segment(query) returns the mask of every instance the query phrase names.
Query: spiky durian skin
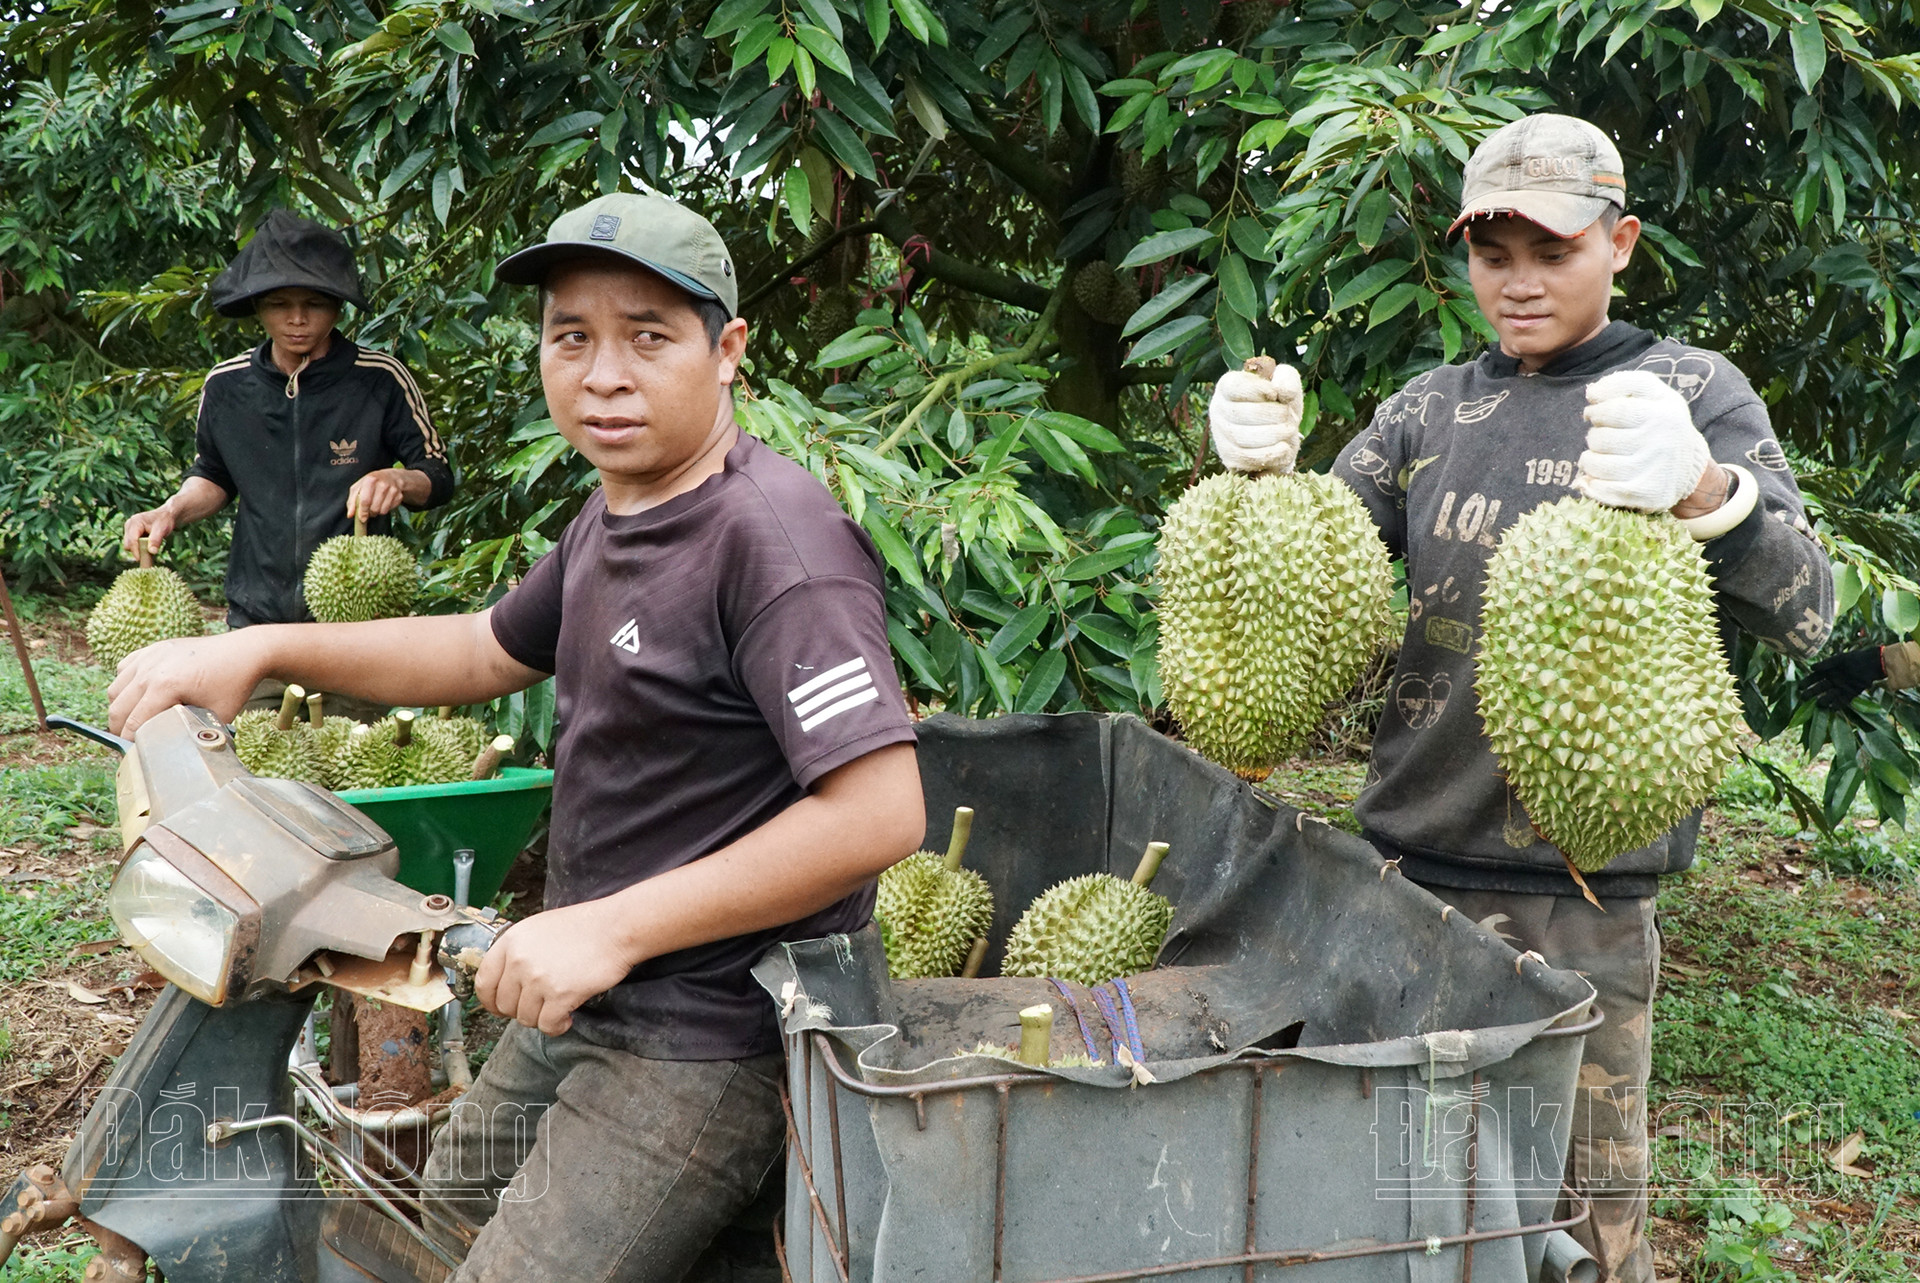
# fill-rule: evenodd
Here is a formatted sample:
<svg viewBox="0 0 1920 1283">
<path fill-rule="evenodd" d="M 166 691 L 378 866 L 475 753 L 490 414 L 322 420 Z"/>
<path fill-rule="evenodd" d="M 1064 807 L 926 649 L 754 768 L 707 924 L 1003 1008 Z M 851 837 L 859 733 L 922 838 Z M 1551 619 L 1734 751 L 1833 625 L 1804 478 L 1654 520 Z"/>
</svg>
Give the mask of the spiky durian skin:
<svg viewBox="0 0 1920 1283">
<path fill-rule="evenodd" d="M 303 594 L 308 608 L 320 622 L 355 622 L 400 616 L 410 612 L 418 589 L 418 569 L 413 555 L 400 540 L 387 536 L 362 536 L 344 535 L 325 540 L 311 555 L 303 581 Z"/>
<path fill-rule="evenodd" d="M 348 760 L 346 751 L 352 728 L 356 724 L 351 718 L 337 717 L 324 718 L 314 738 L 320 756 L 324 786 L 335 791 L 353 787 L 348 781 Z"/>
<path fill-rule="evenodd" d="M 1010 977 L 1057 977 L 1081 985 L 1095 985 L 1151 969 L 1175 912 L 1170 900 L 1134 883 L 1102 873 L 1072 878 L 1054 886 L 1035 899 L 1008 936 L 1001 974 Z"/>
<path fill-rule="evenodd" d="M 397 723 L 389 717 L 366 727 L 364 733 L 349 732 L 340 759 L 339 772 L 343 782 L 337 787 L 364 789 L 397 787 L 406 782 L 404 752 L 396 742 Z"/>
<path fill-rule="evenodd" d="M 242 763 L 256 776 L 292 779 L 325 786 L 327 777 L 317 739 L 308 724 L 296 722 L 284 732 L 278 728 L 278 712 L 274 710 L 256 710 L 241 714 L 234 722 L 233 748 Z"/>
<path fill-rule="evenodd" d="M 1698 545 L 1677 522 L 1570 497 L 1531 510 L 1508 530 L 1489 561 L 1476 675 L 1478 703 L 1489 741 L 1536 830 L 1586 873 L 1662 835 L 1710 795 L 1737 751 L 1740 704 L 1717 637 L 1712 586 Z"/>
<path fill-rule="evenodd" d="M 104 666 L 113 668 L 129 653 L 165 639 L 202 635 L 204 627 L 198 604 L 187 586 L 174 571 L 163 567 L 130 568 L 118 576 L 89 615 L 86 630 L 89 648 Z"/>
<path fill-rule="evenodd" d="M 949 977 L 960 972 L 975 939 L 988 933 L 993 917 L 992 889 L 981 875 L 969 869 L 946 870 L 943 855 L 919 850 L 883 872 L 878 881 L 875 917 L 880 926 L 893 979 Z"/>
<path fill-rule="evenodd" d="M 436 784 L 460 782 L 470 778 L 474 762 L 487 740 L 484 726 L 470 718 L 437 719 L 421 718 L 414 723 L 412 743 L 403 750 L 405 782 L 409 784 Z"/>
<path fill-rule="evenodd" d="M 1231 471 L 1199 482 L 1169 509 L 1159 543 L 1160 670 L 1164 692 L 1188 742 L 1207 758 L 1236 771 L 1255 772 L 1278 763 L 1317 727 L 1326 701 L 1345 692 L 1387 633 L 1390 577 L 1386 550 L 1357 498 L 1337 479 L 1310 475 L 1255 477 Z"/>
</svg>

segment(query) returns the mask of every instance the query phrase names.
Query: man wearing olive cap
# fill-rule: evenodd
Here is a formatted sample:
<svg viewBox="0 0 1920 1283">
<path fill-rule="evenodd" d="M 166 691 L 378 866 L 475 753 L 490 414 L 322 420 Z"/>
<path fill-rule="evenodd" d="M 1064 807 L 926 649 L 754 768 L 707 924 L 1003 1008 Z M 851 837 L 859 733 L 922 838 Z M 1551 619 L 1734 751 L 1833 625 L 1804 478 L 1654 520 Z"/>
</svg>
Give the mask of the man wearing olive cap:
<svg viewBox="0 0 1920 1283">
<path fill-rule="evenodd" d="M 112 689 L 111 723 L 123 732 L 177 701 L 229 714 L 262 676 L 399 704 L 479 704 L 555 675 L 559 710 L 545 907 L 498 938 L 475 978 L 480 1000 L 513 1023 L 435 1141 L 425 1174 L 440 1204 L 483 1224 L 457 1280 L 677 1280 L 751 1199 L 783 1151 L 782 1044 L 775 1006 L 749 970 L 774 943 L 858 930 L 871 919 L 877 873 L 914 850 L 925 830 L 913 730 L 888 647 L 880 557 L 869 539 L 810 472 L 738 429 L 730 390 L 747 341 L 731 257 L 706 219 L 651 191 L 603 197 L 556 220 L 545 241 L 501 262 L 499 280 L 540 287 L 540 371 L 548 409 L 559 432 L 597 468 L 602 484 L 549 553 L 493 608 L 471 615 L 273 628 L 158 645 L 129 658 Z"/>
<path fill-rule="evenodd" d="M 214 366 L 201 388 L 194 460 L 178 492 L 158 507 L 127 518 L 122 539 L 127 553 L 136 556 L 141 540 L 156 554 L 174 529 L 210 517 L 239 498 L 226 579 L 230 626 L 311 620 L 301 589 L 306 563 L 321 541 L 353 531 L 356 514 L 367 518 L 370 533 L 387 533 L 390 513 L 403 503 L 418 510 L 440 505 L 455 487 L 446 452 L 415 380 L 399 359 L 355 344 L 334 329 L 344 303 L 366 308 L 350 246 L 338 232 L 284 210 L 273 210 L 210 288 L 215 310 L 227 317 L 256 316 L 267 337 L 258 348 Z"/>
<path fill-rule="evenodd" d="M 1530 509 L 1572 495 L 1678 519 L 1699 543 L 1715 586 L 1721 637 L 1730 649 L 1736 629 L 1794 657 L 1808 657 L 1826 641 L 1834 613 L 1832 574 L 1806 520 L 1802 501 L 1761 399 L 1727 358 L 1608 318 L 1616 276 L 1628 266 L 1641 225 L 1626 209 L 1625 173 L 1614 143 L 1588 121 L 1537 113 L 1496 129 L 1469 158 L 1454 232 L 1464 232 L 1474 298 L 1499 340 L 1476 358 L 1421 374 L 1383 404 L 1332 467 L 1360 498 L 1394 555 L 1405 557 L 1409 619 L 1356 813 L 1365 834 L 1402 873 L 1522 948 L 1589 977 L 1606 1021 L 1585 1040 L 1566 1179 L 1594 1208 L 1576 1234 L 1609 1283 L 1653 1283 L 1653 1257 L 1645 1240 L 1648 1082 L 1659 937 L 1653 909 L 1659 877 L 1691 866 L 1700 815 L 1586 878 L 1589 903 L 1562 853 L 1539 836 L 1488 745 L 1475 701 L 1474 678 L 1486 562 L 1505 530 Z M 1219 381 L 1209 416 L 1223 458 L 1269 453 L 1293 462 L 1301 389 L 1238 372 Z"/>
</svg>

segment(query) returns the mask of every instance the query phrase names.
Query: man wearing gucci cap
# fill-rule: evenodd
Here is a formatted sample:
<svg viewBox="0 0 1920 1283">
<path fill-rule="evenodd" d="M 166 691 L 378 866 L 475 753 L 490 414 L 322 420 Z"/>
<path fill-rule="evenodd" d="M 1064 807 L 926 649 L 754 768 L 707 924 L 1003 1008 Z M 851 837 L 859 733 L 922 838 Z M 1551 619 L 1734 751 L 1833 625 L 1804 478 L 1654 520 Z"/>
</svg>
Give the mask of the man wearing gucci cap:
<svg viewBox="0 0 1920 1283">
<path fill-rule="evenodd" d="M 1359 495 L 1394 555 L 1405 557 L 1410 617 L 1356 813 L 1368 838 L 1402 873 L 1523 949 L 1589 976 L 1606 1023 L 1587 1038 L 1566 1179 L 1594 1208 L 1577 1234 L 1609 1280 L 1652 1283 L 1652 1255 L 1644 1239 L 1650 1037 L 1660 941 L 1653 910 L 1659 877 L 1691 865 L 1699 815 L 1579 883 L 1561 852 L 1539 837 L 1486 741 L 1475 701 L 1474 668 L 1486 563 L 1501 534 L 1526 511 L 1570 495 L 1679 519 L 1699 542 L 1714 580 L 1722 639 L 1730 648 L 1736 628 L 1793 657 L 1809 657 L 1826 640 L 1834 614 L 1831 571 L 1806 522 L 1801 498 L 1759 396 L 1725 357 L 1608 318 L 1615 278 L 1629 263 L 1641 225 L 1627 210 L 1625 172 L 1613 141 L 1587 121 L 1539 113 L 1496 129 L 1469 158 L 1454 232 L 1463 233 L 1475 299 L 1499 341 L 1476 358 L 1421 374 L 1380 407 L 1332 468 Z M 1293 459 L 1301 385 L 1238 372 L 1219 381 L 1209 418 L 1222 458 Z"/>
<path fill-rule="evenodd" d="M 772 944 L 857 930 L 871 919 L 875 875 L 916 848 L 925 828 L 912 728 L 887 644 L 881 563 L 869 539 L 811 474 L 736 427 L 730 388 L 746 342 L 732 260 L 708 220 L 661 194 L 608 195 L 559 217 L 544 240 L 499 263 L 499 280 L 540 287 L 540 368 L 548 410 L 559 432 L 597 468 L 602 484 L 551 551 L 501 601 L 482 613 L 341 625 L 269 626 L 142 651 L 113 686 L 112 723 L 125 730 L 172 702 L 196 702 L 228 717 L 262 675 L 394 703 L 473 704 L 557 677 L 555 777 L 544 908 L 498 938 L 475 979 L 480 1001 L 513 1021 L 435 1139 L 426 1172 L 438 1205 L 477 1231 L 456 1280 L 679 1280 L 756 1193 L 783 1150 L 781 1038 L 775 1008 L 748 970 Z"/>
</svg>

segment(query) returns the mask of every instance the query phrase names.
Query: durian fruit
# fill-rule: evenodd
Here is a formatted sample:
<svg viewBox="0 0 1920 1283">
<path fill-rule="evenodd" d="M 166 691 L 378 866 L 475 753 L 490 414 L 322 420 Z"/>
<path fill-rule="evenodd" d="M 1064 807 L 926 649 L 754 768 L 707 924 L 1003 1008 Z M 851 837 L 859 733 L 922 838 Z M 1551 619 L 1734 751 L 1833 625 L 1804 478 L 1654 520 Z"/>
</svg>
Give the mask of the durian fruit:
<svg viewBox="0 0 1920 1283">
<path fill-rule="evenodd" d="M 354 724 L 349 731 L 339 765 L 341 783 L 335 787 L 354 789 L 394 788 L 404 782 L 404 762 L 401 748 L 396 742 L 396 725 L 390 717 L 374 724 Z"/>
<path fill-rule="evenodd" d="M 858 300 L 850 289 L 841 288 L 825 290 L 815 299 L 807 317 L 806 324 L 809 336 L 818 344 L 823 345 L 830 342 L 855 324 L 860 309 Z"/>
<path fill-rule="evenodd" d="M 1141 296 L 1138 284 L 1133 276 L 1119 273 L 1105 260 L 1094 260 L 1085 264 L 1075 273 L 1072 284 L 1075 300 L 1084 312 L 1096 320 L 1113 325 L 1123 325 L 1140 306 Z"/>
<path fill-rule="evenodd" d="M 1170 900 L 1147 889 L 1169 848 L 1165 842 L 1150 843 L 1131 881 L 1104 874 L 1085 875 L 1063 881 L 1034 899 L 1007 939 L 1002 975 L 1010 977 L 1053 977 L 1088 986 L 1150 970 L 1168 931 L 1175 910 Z"/>
<path fill-rule="evenodd" d="M 201 635 L 205 628 L 198 603 L 184 581 L 172 570 L 152 565 L 152 554 L 143 539 L 140 548 L 140 567 L 120 573 L 89 615 L 86 627 L 87 643 L 98 660 L 110 669 L 129 653 L 162 640 Z"/>
<path fill-rule="evenodd" d="M 327 718 L 324 713 L 324 695 L 316 691 L 307 697 L 309 725 L 314 735 L 325 787 L 332 790 L 348 789 L 346 748 L 354 723 L 350 718 L 339 717 Z"/>
<path fill-rule="evenodd" d="M 242 713 L 233 723 L 233 748 L 242 763 L 256 776 L 299 780 L 324 786 L 327 778 L 317 739 L 310 726 L 294 719 L 305 693 L 300 686 L 291 685 L 286 688 L 280 710 L 258 710 Z"/>
<path fill-rule="evenodd" d="M 1199 481 L 1169 509 L 1159 538 L 1159 665 L 1163 688 L 1186 741 L 1211 760 L 1246 775 L 1256 775 L 1280 762 L 1319 725 L 1325 703 L 1348 690 L 1391 629 L 1389 555 L 1357 497 L 1338 479 L 1316 474 L 1254 476 L 1230 471 Z"/>
<path fill-rule="evenodd" d="M 328 539 L 315 550 L 308 563 L 302 588 L 307 607 L 320 622 L 355 622 L 400 616 L 410 612 L 420 583 L 414 554 L 396 537 L 365 535 L 366 519 L 356 517 L 355 534 Z"/>
<path fill-rule="evenodd" d="M 961 868 L 974 813 L 970 807 L 956 808 L 949 849 L 943 857 L 927 850 L 914 853 L 880 874 L 875 911 L 893 979 L 955 976 L 967 962 L 976 942 L 989 929 L 994 911 L 991 887 L 980 874 Z"/>
<path fill-rule="evenodd" d="M 1676 521 L 1569 497 L 1525 513 L 1503 536 L 1488 565 L 1475 678 L 1479 707 L 1490 743 L 1537 832 L 1586 873 L 1654 840 L 1710 796 L 1736 753 L 1741 707 L 1716 634 L 1713 594 L 1705 562 L 1693 538 Z"/>
<path fill-rule="evenodd" d="M 479 723 L 464 718 L 457 720 L 422 719 L 414 723 L 407 761 L 407 782 L 415 784 L 437 784 L 459 782 L 470 778 L 474 761 L 485 744 L 485 732 Z"/>
</svg>

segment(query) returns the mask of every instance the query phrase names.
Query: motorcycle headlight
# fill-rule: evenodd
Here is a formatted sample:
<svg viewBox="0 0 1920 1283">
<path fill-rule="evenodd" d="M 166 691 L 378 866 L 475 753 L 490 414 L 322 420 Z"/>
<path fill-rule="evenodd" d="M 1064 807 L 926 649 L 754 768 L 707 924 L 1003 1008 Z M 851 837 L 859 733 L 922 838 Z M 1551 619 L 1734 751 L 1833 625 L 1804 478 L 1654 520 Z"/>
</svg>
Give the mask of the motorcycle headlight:
<svg viewBox="0 0 1920 1283">
<path fill-rule="evenodd" d="M 107 898 L 110 914 L 123 939 L 156 971 L 196 998 L 212 1006 L 220 1006 L 225 998 L 240 918 L 148 846 L 140 846 L 124 862 Z"/>
</svg>

